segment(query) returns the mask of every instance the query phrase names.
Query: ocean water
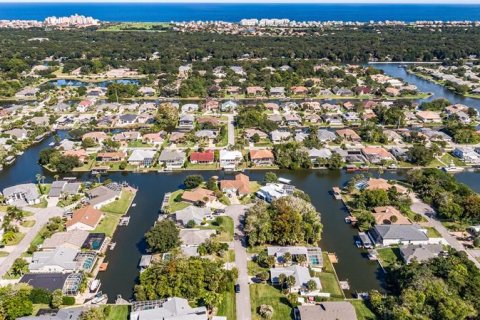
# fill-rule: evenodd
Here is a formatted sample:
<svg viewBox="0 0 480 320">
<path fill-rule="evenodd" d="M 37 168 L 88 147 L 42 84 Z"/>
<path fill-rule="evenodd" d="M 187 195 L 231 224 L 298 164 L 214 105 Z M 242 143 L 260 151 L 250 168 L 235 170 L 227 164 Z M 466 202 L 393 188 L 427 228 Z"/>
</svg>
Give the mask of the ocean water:
<svg viewBox="0 0 480 320">
<path fill-rule="evenodd" d="M 352 21 L 370 21 L 397 20 L 406 21 L 429 20 L 480 20 L 480 5 L 460 4 L 350 4 L 229 4 L 169 3 L 20 3 L 0 3 L 0 19 L 29 19 L 42 20 L 49 16 L 63 16 L 70 15 L 75 13 L 94 17 L 103 21 L 130 21 L 157 22 L 203 20 L 218 20 L 236 22 L 244 18 L 286 18 L 298 21 L 329 21 L 333 20 Z"/>
</svg>

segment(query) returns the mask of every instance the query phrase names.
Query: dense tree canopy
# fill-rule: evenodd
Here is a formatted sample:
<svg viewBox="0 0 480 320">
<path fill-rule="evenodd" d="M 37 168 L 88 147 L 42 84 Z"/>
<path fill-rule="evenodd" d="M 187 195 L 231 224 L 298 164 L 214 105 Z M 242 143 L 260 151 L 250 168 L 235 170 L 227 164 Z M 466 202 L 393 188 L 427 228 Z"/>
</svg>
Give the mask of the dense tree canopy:
<svg viewBox="0 0 480 320">
<path fill-rule="evenodd" d="M 164 220 L 154 225 L 154 227 L 145 234 L 146 240 L 149 246 L 153 251 L 161 253 L 165 253 L 179 246 L 180 244 L 179 231 L 175 224 L 172 220 Z"/>
</svg>

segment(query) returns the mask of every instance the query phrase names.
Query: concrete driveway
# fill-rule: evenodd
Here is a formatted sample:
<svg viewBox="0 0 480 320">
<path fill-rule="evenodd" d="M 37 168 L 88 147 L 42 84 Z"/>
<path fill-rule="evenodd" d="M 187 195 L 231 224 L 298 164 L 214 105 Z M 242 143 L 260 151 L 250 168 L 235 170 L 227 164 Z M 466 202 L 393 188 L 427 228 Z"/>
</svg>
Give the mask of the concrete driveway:
<svg viewBox="0 0 480 320">
<path fill-rule="evenodd" d="M 251 309 L 249 285 L 249 279 L 247 265 L 246 238 L 243 229 L 242 220 L 245 212 L 248 208 L 248 206 L 242 205 L 232 205 L 225 208 L 225 213 L 233 219 L 234 223 L 234 229 L 235 235 L 234 240 L 235 264 L 238 270 L 238 278 L 237 282 L 240 286 L 240 292 L 236 294 L 236 306 L 237 320 L 251 320 Z"/>
<path fill-rule="evenodd" d="M 50 218 L 57 216 L 62 216 L 64 211 L 62 208 L 55 207 L 49 208 L 37 208 L 27 207 L 23 209 L 33 213 L 33 216 L 28 219 L 30 220 L 33 218 L 36 222 L 34 226 L 28 231 L 18 245 L 14 246 L 11 251 L 9 255 L 1 261 L 0 268 L 0 278 L 3 277 L 13 264 L 13 262 L 23 254 L 29 247 L 31 242 L 37 234 L 43 227 L 47 223 Z"/>
</svg>

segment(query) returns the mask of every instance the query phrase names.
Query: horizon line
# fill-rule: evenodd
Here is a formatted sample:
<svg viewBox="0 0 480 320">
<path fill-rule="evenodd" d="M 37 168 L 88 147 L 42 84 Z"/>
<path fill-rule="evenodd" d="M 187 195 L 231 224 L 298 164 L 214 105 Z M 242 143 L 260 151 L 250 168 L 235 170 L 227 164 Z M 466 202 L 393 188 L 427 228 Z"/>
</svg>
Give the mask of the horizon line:
<svg viewBox="0 0 480 320">
<path fill-rule="evenodd" d="M 382 4 L 386 5 L 391 4 L 398 4 L 423 5 L 427 4 L 434 5 L 441 5 L 450 4 L 454 5 L 458 4 L 467 5 L 480 5 L 480 0 L 407 0 L 334 0 L 302 0 L 298 1 L 290 0 L 209 0 L 205 1 L 201 0 L 143 0 L 139 1 L 129 0 L 58 0 L 0 0 L 0 4 L 5 3 L 26 4 L 41 3 L 47 4 L 54 3 L 58 4 L 67 3 L 88 3 L 92 4 L 101 3 L 154 3 L 203 4 L 293 4 L 340 4 Z"/>
</svg>

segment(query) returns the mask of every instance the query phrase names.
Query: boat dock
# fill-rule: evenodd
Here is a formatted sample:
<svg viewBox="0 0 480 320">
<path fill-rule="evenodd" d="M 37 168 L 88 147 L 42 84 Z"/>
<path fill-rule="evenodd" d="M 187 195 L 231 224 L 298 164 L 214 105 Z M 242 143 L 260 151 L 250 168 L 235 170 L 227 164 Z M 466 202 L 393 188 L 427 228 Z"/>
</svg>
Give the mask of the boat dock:
<svg viewBox="0 0 480 320">
<path fill-rule="evenodd" d="M 161 206 L 160 211 L 162 213 L 166 212 L 165 211 L 165 207 L 167 207 L 171 196 L 171 193 L 165 193 Z"/>
<path fill-rule="evenodd" d="M 128 225 L 130 221 L 130 216 L 126 217 L 123 217 L 120 219 L 119 226 L 128 226 Z"/>
</svg>

